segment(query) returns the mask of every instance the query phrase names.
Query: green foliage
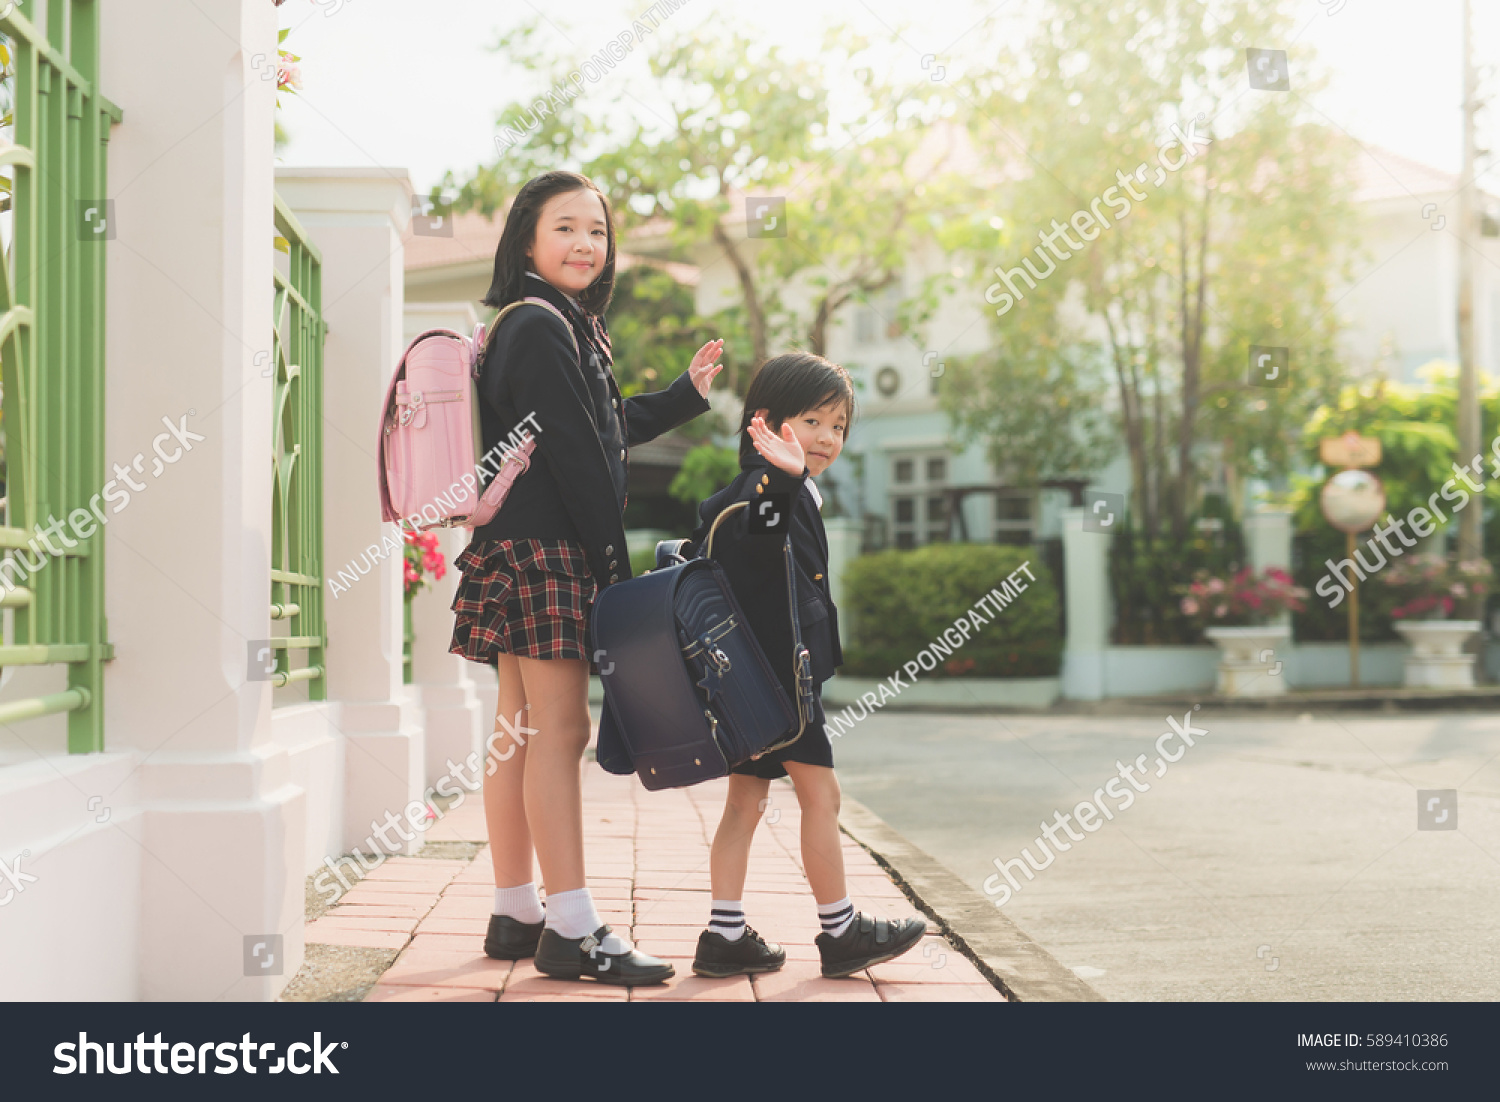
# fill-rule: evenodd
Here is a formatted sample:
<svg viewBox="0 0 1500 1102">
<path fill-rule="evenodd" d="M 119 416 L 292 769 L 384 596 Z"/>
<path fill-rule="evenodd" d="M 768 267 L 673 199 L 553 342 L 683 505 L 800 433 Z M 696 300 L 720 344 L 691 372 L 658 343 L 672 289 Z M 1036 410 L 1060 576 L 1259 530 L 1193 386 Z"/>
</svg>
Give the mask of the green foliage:
<svg viewBox="0 0 1500 1102">
<path fill-rule="evenodd" d="M 450 175 L 444 184 L 458 193 L 458 208 L 494 211 L 530 177 L 563 166 L 576 168 L 605 189 L 619 218 L 623 248 L 634 227 L 650 220 L 655 231 L 665 224 L 669 247 L 678 259 L 697 259 L 706 246 L 727 257 L 736 274 L 735 293 L 724 300 L 738 316 L 714 319 L 744 338 L 726 350 L 726 385 L 743 394 L 754 367 L 780 345 L 821 351 L 838 310 L 897 283 L 911 253 L 943 236 L 945 217 L 982 194 L 970 178 L 929 157 L 913 165 L 914 155 L 943 106 L 925 73 L 900 86 L 870 60 L 871 42 L 843 26 L 830 27 L 811 59 L 706 18 L 696 27 L 675 21 L 645 42 L 651 78 L 665 111 L 641 112 L 627 81 L 607 81 L 571 99 L 555 93 L 577 63 L 575 53 L 544 48 L 540 16 L 502 38 L 496 47 L 510 65 L 537 77 L 539 96 L 501 109 L 501 156 L 462 182 Z M 785 198 L 784 235 L 746 241 L 745 196 Z M 900 306 L 900 323 L 910 327 L 931 314 L 944 276 L 925 281 Z M 844 87 L 839 118 L 830 112 L 828 88 Z M 782 291 L 798 276 L 798 293 L 783 300 Z"/>
<path fill-rule="evenodd" d="M 1223 575 L 1239 569 L 1245 556 L 1241 529 L 1230 519 L 1218 518 L 1225 527 L 1215 533 L 1203 532 L 1194 524 L 1192 537 L 1182 542 L 1168 535 L 1149 538 L 1132 526 L 1112 537 L 1109 555 L 1109 577 L 1116 613 L 1112 643 L 1119 645 L 1185 645 L 1202 641 L 1197 623 L 1181 609 L 1179 587 L 1201 570 Z"/>
<path fill-rule="evenodd" d="M 696 447 L 685 455 L 682 466 L 669 487 L 669 493 L 673 498 L 695 507 L 731 482 L 739 473 L 738 451 L 707 443 Z"/>
<path fill-rule="evenodd" d="M 630 553 L 630 561 L 632 576 L 640 576 L 655 567 L 655 546 Z"/>
<path fill-rule="evenodd" d="M 1062 649 L 1056 587 L 1046 567 L 1026 549 L 988 544 L 933 544 L 912 551 L 888 550 L 855 558 L 846 571 L 844 589 L 856 637 L 846 649 L 843 674 L 886 678 L 899 670 L 993 589 L 998 589 L 1027 560 L 1034 582 L 1021 572 L 1017 579 L 1028 586 L 946 661 L 922 676 L 1023 677 L 1056 676 Z M 992 615 L 980 609 L 981 620 Z"/>
<path fill-rule="evenodd" d="M 1201 488 L 1202 443 L 1218 448 L 1231 471 L 1265 477 L 1286 471 L 1295 453 L 1294 427 L 1332 391 L 1337 312 L 1331 309 L 1357 238 L 1348 180 L 1353 149 L 1323 127 L 1301 123 L 1302 96 L 1245 94 L 1245 45 L 1294 38 L 1295 0 L 1047 0 L 1029 40 L 997 46 L 995 64 L 970 70 L 961 82 L 975 110 L 965 115 L 978 148 L 989 152 L 991 172 L 1009 177 L 964 223 L 976 294 L 1043 247 L 1038 236 L 1062 228 L 1082 244 L 1060 243 L 1055 272 L 1031 286 L 1017 278 L 1023 297 L 992 322 L 994 348 L 951 402 L 971 433 L 989 436 L 996 466 L 1059 476 L 1086 463 L 1094 435 L 1078 423 L 1078 410 L 1098 419 L 1097 392 L 1104 376 L 1119 394 L 1112 406 L 1130 459 L 1135 514 L 1148 535 L 1169 528 L 1182 540 Z M 1245 384 L 1250 344 L 1292 347 L 1292 387 L 1253 390 Z M 1143 195 L 1088 240 L 1065 224 L 1107 194 L 1125 195 L 1119 172 Z M 1164 150 L 1175 126 L 1213 140 L 1171 172 L 1160 166 L 1185 158 L 1181 145 Z M 1319 79 L 1305 49 L 1292 54 L 1300 87 L 1315 88 Z M 1048 261 L 1032 259 L 1039 274 L 1046 277 Z"/>
<path fill-rule="evenodd" d="M 693 288 L 680 284 L 665 271 L 642 264 L 618 273 L 608 315 L 614 374 L 625 397 L 666 388 L 686 369 L 700 346 L 717 336 L 725 337 L 727 347 L 743 343 L 743 335 L 734 329 L 727 330 L 720 317 L 711 321 L 696 314 Z M 703 440 L 714 431 L 712 418 L 696 418 L 680 431 Z"/>
<path fill-rule="evenodd" d="M 1293 574 L 1297 584 L 1312 589 L 1328 571 L 1327 562 L 1348 558 L 1346 535 L 1329 525 L 1322 515 L 1318 496 L 1330 473 L 1318 461 L 1320 439 L 1352 431 L 1381 440 L 1382 462 L 1370 471 L 1382 480 L 1391 517 L 1405 518 L 1412 508 L 1425 504 L 1453 475 L 1452 465 L 1457 454 L 1457 367 L 1437 360 L 1418 369 L 1419 384 L 1402 384 L 1383 379 L 1343 387 L 1332 402 L 1313 411 L 1302 437 L 1302 458 L 1313 473 L 1293 478 L 1292 504 L 1296 551 Z M 1347 600 L 1330 610 L 1326 598 L 1314 591 L 1304 612 L 1293 615 L 1295 637 L 1308 641 L 1332 641 L 1348 639 Z M 1387 585 L 1360 584 L 1360 639 L 1374 642 L 1397 640 L 1390 613 L 1400 602 L 1400 595 Z M 1500 398 L 1488 376 L 1480 381 L 1481 439 L 1486 449 L 1500 427 Z M 1485 548 L 1492 564 L 1500 545 L 1500 481 L 1488 481 L 1483 495 L 1491 515 L 1485 531 Z M 1425 548 L 1440 551 L 1459 526 L 1450 504 L 1439 498 L 1438 507 L 1449 517 Z M 1372 533 L 1356 534 L 1356 546 L 1362 549 Z M 1486 450 L 1483 465 L 1486 473 L 1492 458 Z M 1393 545 L 1401 546 L 1397 536 L 1390 536 Z M 1372 552 L 1363 550 L 1367 562 Z"/>
</svg>

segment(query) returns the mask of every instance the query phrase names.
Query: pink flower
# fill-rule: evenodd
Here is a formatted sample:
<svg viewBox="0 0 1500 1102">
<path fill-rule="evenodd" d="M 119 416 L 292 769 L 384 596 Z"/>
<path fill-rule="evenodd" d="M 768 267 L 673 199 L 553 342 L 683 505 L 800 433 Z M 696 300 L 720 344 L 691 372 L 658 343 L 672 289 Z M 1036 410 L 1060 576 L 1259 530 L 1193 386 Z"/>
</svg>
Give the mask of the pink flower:
<svg viewBox="0 0 1500 1102">
<path fill-rule="evenodd" d="M 1209 593 L 1216 594 L 1223 592 L 1225 588 L 1224 582 L 1217 577 L 1209 578 L 1207 585 L 1207 590 Z"/>
<path fill-rule="evenodd" d="M 1193 616 L 1197 614 L 1200 606 L 1196 600 L 1191 597 L 1187 597 L 1182 600 L 1181 605 L 1181 609 L 1184 614 L 1189 616 Z"/>
<path fill-rule="evenodd" d="M 1227 605 L 1220 604 L 1215 607 L 1213 615 L 1217 618 L 1221 618 L 1225 616 L 1228 610 Z"/>
</svg>

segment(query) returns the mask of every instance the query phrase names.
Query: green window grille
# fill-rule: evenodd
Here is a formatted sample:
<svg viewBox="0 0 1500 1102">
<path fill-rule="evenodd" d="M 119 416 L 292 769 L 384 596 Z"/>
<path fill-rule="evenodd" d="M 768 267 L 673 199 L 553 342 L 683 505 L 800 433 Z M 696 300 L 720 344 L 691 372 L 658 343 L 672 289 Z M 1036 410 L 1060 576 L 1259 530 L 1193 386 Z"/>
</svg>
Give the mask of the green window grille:
<svg viewBox="0 0 1500 1102">
<path fill-rule="evenodd" d="M 0 385 L 3 395 L 6 505 L 0 543 L 6 554 L 0 565 L 0 605 L 13 613 L 11 641 L 0 646 L 2 666 L 67 664 L 67 688 L 62 692 L 0 705 L 0 724 L 66 711 L 70 753 L 100 752 L 104 747 L 101 663 L 114 657 L 104 616 L 104 526 L 89 503 L 103 511 L 105 243 L 113 234 L 106 178 L 106 142 L 123 112 L 100 94 L 99 12 L 96 0 L 48 0 L 46 34 L 35 26 L 37 0 L 17 4 L 0 4 L 0 32 L 14 68 L 11 92 L 11 144 L 0 150 L 0 167 L 10 194 L 0 188 L 0 209 L 10 209 L 9 249 L 0 270 Z M 63 554 L 53 555 L 39 535 L 54 524 L 61 521 Z"/>
<path fill-rule="evenodd" d="M 271 620 L 288 620 L 288 634 L 269 640 L 276 654 L 276 671 L 269 679 L 275 687 L 306 680 L 309 700 L 327 699 L 323 652 L 326 632 L 322 583 L 323 526 L 322 488 L 323 354 L 326 326 L 321 313 L 321 256 L 287 205 L 278 195 L 275 200 L 276 246 L 287 254 L 287 275 L 275 270 L 273 357 L 274 390 Z M 306 652 L 306 663 L 293 669 L 291 659 L 293 650 Z"/>
</svg>

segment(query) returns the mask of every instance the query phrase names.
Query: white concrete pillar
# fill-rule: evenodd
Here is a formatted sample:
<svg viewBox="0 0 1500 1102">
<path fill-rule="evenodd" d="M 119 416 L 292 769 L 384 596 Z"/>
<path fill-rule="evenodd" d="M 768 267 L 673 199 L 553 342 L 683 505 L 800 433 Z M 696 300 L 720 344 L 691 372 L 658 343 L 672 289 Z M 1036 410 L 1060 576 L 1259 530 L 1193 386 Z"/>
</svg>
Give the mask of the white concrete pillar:
<svg viewBox="0 0 1500 1102">
<path fill-rule="evenodd" d="M 824 524 L 829 548 L 829 570 L 830 592 L 834 605 L 838 609 L 840 645 L 844 649 L 850 645 L 854 624 L 853 609 L 845 601 L 845 572 L 848 565 L 858 557 L 862 540 L 862 524 L 854 517 L 825 518 Z"/>
<path fill-rule="evenodd" d="M 449 773 L 448 759 L 460 764 L 472 752 L 482 750 L 483 740 L 493 729 L 492 715 L 484 713 L 473 672 L 480 665 L 449 652 L 455 616 L 451 608 L 461 575 L 453 564 L 473 536 L 469 529 L 435 530 L 446 565 L 445 575 L 415 595 L 412 604 L 413 646 L 413 683 L 408 687 L 425 715 L 425 783 L 432 784 Z"/>
<path fill-rule="evenodd" d="M 1105 656 L 1110 628 L 1110 598 L 1108 580 L 1108 556 L 1112 535 L 1085 530 L 1083 526 L 1086 510 L 1077 507 L 1062 509 L 1067 628 L 1062 668 L 1062 696 L 1071 699 L 1096 700 L 1106 696 Z"/>
<path fill-rule="evenodd" d="M 1290 574 L 1292 569 L 1292 512 L 1290 507 L 1265 504 L 1259 504 L 1243 520 L 1243 529 L 1249 566 L 1258 574 L 1277 566 Z M 1291 622 L 1290 612 L 1284 612 L 1270 622 L 1279 626 L 1289 626 Z"/>
<path fill-rule="evenodd" d="M 271 999 L 302 963 L 304 796 L 289 780 L 286 754 L 271 737 L 269 682 L 247 680 L 249 641 L 269 638 L 272 394 L 256 355 L 271 348 L 274 80 L 261 79 L 276 57 L 276 9 L 264 0 L 200 0 L 190 20 L 172 0 L 102 0 L 102 88 L 125 112 L 108 145 L 112 240 L 107 244 L 106 455 L 123 470 L 145 457 L 128 504 L 112 514 L 105 530 L 106 610 L 116 658 L 105 667 L 106 747 L 138 756 L 128 784 L 139 794 L 140 815 L 116 822 L 140 856 L 139 999 L 202 1001 Z M 158 468 L 152 455 L 164 418 L 204 437 Z M 163 28 L 170 28 L 174 68 L 169 83 L 141 59 L 160 54 Z M 107 899 L 83 902 L 105 926 L 118 920 Z M 48 947 L 47 954 L 90 954 L 86 938 Z M 247 969 L 249 943 L 263 945 Z"/>
<path fill-rule="evenodd" d="M 328 699 L 340 701 L 338 725 L 345 739 L 345 850 L 362 843 L 388 812 L 400 818 L 408 802 L 422 799 L 425 786 L 423 719 L 402 683 L 402 559 L 399 549 L 386 551 L 386 539 L 401 543 L 396 526 L 382 522 L 377 491 L 377 434 L 386 388 L 401 353 L 404 286 L 402 235 L 411 217 L 413 189 L 404 169 L 370 168 L 277 168 L 276 188 L 323 255 L 323 311 L 328 327 L 324 366 L 324 547 L 325 608 L 329 643 L 326 653 Z M 416 833 L 399 850 L 412 853 L 421 843 Z"/>
</svg>

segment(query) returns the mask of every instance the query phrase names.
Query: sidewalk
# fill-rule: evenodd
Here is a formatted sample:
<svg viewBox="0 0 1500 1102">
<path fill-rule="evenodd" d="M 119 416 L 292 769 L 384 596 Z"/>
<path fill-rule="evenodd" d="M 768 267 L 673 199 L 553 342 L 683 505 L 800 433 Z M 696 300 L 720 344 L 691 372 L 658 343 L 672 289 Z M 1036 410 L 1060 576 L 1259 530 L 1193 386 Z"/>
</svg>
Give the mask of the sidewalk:
<svg viewBox="0 0 1500 1102">
<path fill-rule="evenodd" d="M 629 935 L 642 950 L 672 961 L 678 974 L 665 984 L 626 989 L 589 982 L 560 981 L 539 975 L 530 961 L 491 961 L 481 945 L 492 903 L 493 879 L 487 848 L 470 861 L 392 857 L 346 893 L 339 904 L 306 927 L 306 942 L 402 950 L 365 1001 L 845 1001 L 856 1002 L 1005 1001 L 1004 996 L 942 938 L 932 933 L 903 957 L 845 979 L 824 979 L 819 975 L 815 902 L 801 872 L 796 798 L 790 784 L 776 783 L 752 849 L 745 903 L 748 922 L 769 940 L 781 942 L 789 959 L 780 972 L 709 980 L 690 973 L 695 944 L 709 914 L 709 844 L 722 807 L 727 780 L 659 793 L 646 792 L 634 777 L 614 777 L 585 761 L 583 790 L 588 882 L 603 920 Z M 858 910 L 895 918 L 918 912 L 867 853 L 847 837 L 843 841 L 852 902 Z M 427 841 L 485 841 L 483 809 L 477 792 L 428 829 Z"/>
</svg>

